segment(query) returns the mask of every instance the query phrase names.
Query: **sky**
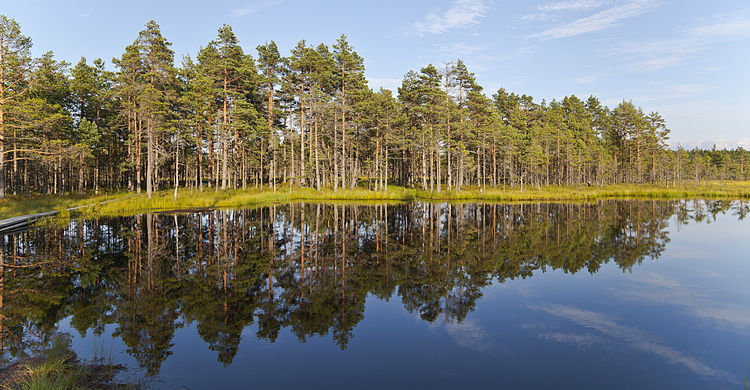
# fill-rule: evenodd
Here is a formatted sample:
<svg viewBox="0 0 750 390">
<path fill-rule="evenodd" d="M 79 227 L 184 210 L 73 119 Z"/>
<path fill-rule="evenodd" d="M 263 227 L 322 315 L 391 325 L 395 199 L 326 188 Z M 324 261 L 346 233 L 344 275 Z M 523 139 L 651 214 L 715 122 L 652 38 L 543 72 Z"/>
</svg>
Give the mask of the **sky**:
<svg viewBox="0 0 750 390">
<path fill-rule="evenodd" d="M 214 38 L 221 24 L 230 24 L 246 52 L 255 53 L 255 46 L 274 40 L 284 55 L 303 38 L 310 44 L 332 44 L 343 33 L 365 61 L 365 72 L 372 88 L 396 89 L 405 73 L 431 63 L 442 69 L 449 62 L 462 58 L 489 96 L 502 87 L 511 92 L 532 95 L 536 101 L 558 99 L 573 94 L 582 98 L 596 94 L 610 108 L 627 99 L 648 112 L 657 111 L 666 118 L 672 147 L 750 147 L 750 0 L 524 0 L 387 0 L 373 1 L 297 0 L 131 1 L 91 0 L 0 0 L 0 13 L 20 23 L 23 33 L 32 38 L 34 56 L 53 50 L 57 59 L 75 63 L 83 56 L 90 60 L 118 58 L 151 18 L 160 24 L 164 36 L 171 42 L 178 63 L 184 55 L 193 55 Z"/>
</svg>

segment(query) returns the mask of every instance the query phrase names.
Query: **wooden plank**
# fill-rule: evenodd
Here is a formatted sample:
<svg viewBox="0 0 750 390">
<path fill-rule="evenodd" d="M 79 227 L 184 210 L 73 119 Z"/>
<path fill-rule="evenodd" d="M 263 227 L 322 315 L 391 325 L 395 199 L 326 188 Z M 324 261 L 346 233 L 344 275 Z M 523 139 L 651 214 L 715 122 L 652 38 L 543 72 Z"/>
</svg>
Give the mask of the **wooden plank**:
<svg viewBox="0 0 750 390">
<path fill-rule="evenodd" d="M 0 235 L 4 235 L 28 228 L 29 225 L 37 220 L 42 218 L 56 215 L 59 211 L 49 211 L 40 213 L 18 216 L 0 220 Z M 88 207 L 104 204 L 118 200 L 126 199 L 137 195 L 139 194 L 131 194 L 126 196 L 109 200 L 95 204 L 82 205 L 73 207 L 67 209 L 68 212 L 76 211 Z"/>
<path fill-rule="evenodd" d="M 50 211 L 46 212 L 26 215 L 22 216 L 18 216 L 0 220 L 0 234 L 6 234 L 10 232 L 15 231 L 19 229 L 28 227 L 32 223 L 37 220 L 45 217 L 57 215 L 57 211 Z"/>
</svg>

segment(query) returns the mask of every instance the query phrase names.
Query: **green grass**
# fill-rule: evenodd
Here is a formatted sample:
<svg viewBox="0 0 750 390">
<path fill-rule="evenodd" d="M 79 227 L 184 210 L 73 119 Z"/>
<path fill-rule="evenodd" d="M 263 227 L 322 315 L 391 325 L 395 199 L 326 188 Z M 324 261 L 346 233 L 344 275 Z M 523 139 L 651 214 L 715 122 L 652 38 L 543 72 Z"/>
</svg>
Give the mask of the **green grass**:
<svg viewBox="0 0 750 390">
<path fill-rule="evenodd" d="M 254 189 L 217 191 L 213 189 L 205 189 L 201 192 L 196 190 L 180 189 L 176 201 L 173 195 L 173 190 L 156 192 L 150 200 L 145 194 L 137 195 L 86 208 L 81 211 L 86 215 L 127 215 L 147 211 L 178 210 L 190 210 L 212 208 L 246 207 L 302 201 L 338 202 L 343 201 L 409 201 L 414 199 L 416 191 L 399 187 L 389 187 L 388 192 L 376 192 L 362 188 L 333 190 L 327 189 L 319 192 L 313 189 L 305 188 L 295 188 L 290 191 L 290 187 L 278 187 L 276 192 L 267 189 L 263 190 Z"/>
<path fill-rule="evenodd" d="M 484 191 L 477 187 L 468 187 L 459 192 L 431 192 L 392 186 L 385 192 L 377 192 L 363 188 L 316 191 L 308 188 L 291 188 L 287 186 L 279 186 L 276 191 L 255 189 L 218 191 L 207 188 L 201 191 L 180 188 L 176 201 L 173 196 L 173 190 L 157 191 L 150 200 L 145 194 L 133 194 L 123 193 L 85 197 L 38 196 L 26 199 L 15 197 L 0 201 L 0 218 L 54 210 L 60 211 L 60 218 L 67 219 L 69 215 L 66 210 L 70 207 L 83 206 L 78 212 L 91 216 L 102 215 L 129 215 L 147 211 L 188 210 L 213 208 L 246 207 L 302 201 L 329 202 L 345 202 L 386 201 L 403 202 L 417 199 L 433 201 L 591 201 L 599 199 L 620 198 L 661 199 L 696 198 L 750 199 L 750 181 L 738 182 L 734 181 L 724 182 L 715 181 L 694 185 L 690 183 L 671 187 L 645 184 L 637 185 L 610 185 L 602 187 L 568 187 L 562 186 L 528 187 L 523 190 L 494 188 L 489 187 Z"/>
<path fill-rule="evenodd" d="M 31 196 L 11 195 L 0 201 L 0 219 L 10 218 L 10 217 L 33 214 L 55 210 L 60 211 L 75 207 L 96 204 L 114 199 L 119 199 L 127 195 L 126 193 L 112 193 L 114 194 L 94 195 L 68 195 L 64 196 L 50 195 L 35 195 Z"/>
<path fill-rule="evenodd" d="M 16 363 L 5 369 L 0 388 L 4 389 L 35 390 L 57 390 L 110 388 L 114 387 L 123 388 L 135 388 L 135 386 L 126 384 L 114 384 L 110 383 L 116 371 L 122 367 L 109 364 L 101 364 L 97 363 L 85 364 L 78 361 L 75 353 L 70 350 L 70 339 L 64 336 L 58 336 L 53 340 L 52 344 L 38 355 Z"/>
<path fill-rule="evenodd" d="M 456 192 L 445 192 L 441 193 L 417 191 L 416 198 L 435 200 L 468 200 L 491 201 L 590 201 L 600 199 L 622 198 L 671 199 L 702 198 L 723 198 L 746 199 L 750 198 L 750 181 L 740 182 L 717 182 L 702 183 L 697 185 L 660 186 L 647 184 L 607 185 L 602 188 L 577 186 L 570 187 L 562 186 L 529 187 L 523 190 L 506 188 L 504 189 L 487 187 L 485 192 L 476 187 Z"/>
</svg>

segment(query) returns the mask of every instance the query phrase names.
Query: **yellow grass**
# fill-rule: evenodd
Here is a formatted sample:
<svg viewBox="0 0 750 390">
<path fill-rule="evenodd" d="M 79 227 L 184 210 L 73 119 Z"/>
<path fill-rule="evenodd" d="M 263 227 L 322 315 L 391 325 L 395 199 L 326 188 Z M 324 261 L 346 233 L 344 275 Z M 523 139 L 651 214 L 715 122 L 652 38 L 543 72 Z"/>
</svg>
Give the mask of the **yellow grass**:
<svg viewBox="0 0 750 390">
<path fill-rule="evenodd" d="M 317 191 L 313 189 L 281 186 L 275 191 L 268 189 L 225 190 L 205 189 L 201 191 L 180 188 L 176 201 L 173 196 L 173 190 L 157 191 L 150 200 L 145 194 L 121 193 L 86 197 L 68 196 L 39 196 L 27 198 L 11 197 L 0 202 L 0 218 L 56 210 L 61 211 L 71 207 L 86 206 L 76 211 L 89 215 L 128 215 L 148 211 L 183 210 L 215 208 L 246 207 L 302 201 L 328 202 L 335 201 L 411 201 L 416 199 L 431 201 L 587 201 L 612 198 L 640 198 L 657 199 L 704 198 L 750 199 L 750 181 L 738 182 L 739 181 L 690 183 L 672 187 L 642 184 L 638 185 L 610 185 L 602 187 L 562 187 L 556 186 L 528 187 L 523 190 L 517 189 L 488 187 L 483 191 L 477 187 L 466 188 L 459 192 L 431 192 L 392 186 L 385 192 L 377 192 L 362 188 Z"/>
</svg>

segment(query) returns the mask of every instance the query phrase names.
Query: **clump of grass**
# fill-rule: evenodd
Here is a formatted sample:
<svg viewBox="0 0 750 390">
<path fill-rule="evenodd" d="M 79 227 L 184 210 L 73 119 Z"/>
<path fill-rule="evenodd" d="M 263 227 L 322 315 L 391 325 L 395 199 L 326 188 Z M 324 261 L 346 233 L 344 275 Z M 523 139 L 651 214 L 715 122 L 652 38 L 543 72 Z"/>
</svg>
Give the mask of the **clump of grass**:
<svg viewBox="0 0 750 390">
<path fill-rule="evenodd" d="M 0 388 L 10 390 L 30 390 L 43 389 L 48 390 L 91 389 L 111 387 L 133 387 L 126 385 L 111 385 L 110 383 L 116 371 L 123 368 L 109 363 L 106 367 L 102 364 L 84 364 L 78 361 L 75 353 L 70 350 L 70 338 L 61 334 L 53 339 L 51 346 L 43 351 L 37 356 L 21 361 L 6 369 L 8 373 L 0 384 Z"/>
</svg>

